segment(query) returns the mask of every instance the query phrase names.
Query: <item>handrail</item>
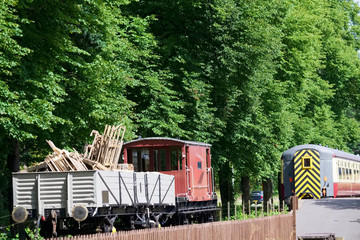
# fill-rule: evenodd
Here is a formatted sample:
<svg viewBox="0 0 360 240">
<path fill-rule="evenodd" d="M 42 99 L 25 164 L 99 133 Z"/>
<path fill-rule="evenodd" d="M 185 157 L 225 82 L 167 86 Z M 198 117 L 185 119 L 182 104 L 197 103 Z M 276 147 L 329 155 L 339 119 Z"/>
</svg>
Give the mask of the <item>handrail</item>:
<svg viewBox="0 0 360 240">
<path fill-rule="evenodd" d="M 211 196 L 210 181 L 210 175 L 212 171 L 211 167 L 206 169 L 207 171 L 207 187 L 208 191 L 207 193 L 210 198 Z"/>
<path fill-rule="evenodd" d="M 192 166 L 190 166 L 191 170 L 191 174 L 192 184 L 192 189 L 191 187 L 192 191 L 191 196 L 192 198 L 194 194 L 194 183 L 193 170 Z"/>
<path fill-rule="evenodd" d="M 186 172 L 187 187 L 187 191 L 186 196 L 190 199 L 194 198 L 193 197 L 194 186 L 191 187 L 190 184 L 190 177 L 188 172 L 191 172 L 191 177 L 192 185 L 194 185 L 193 178 L 193 173 L 191 165 L 190 168 L 187 166 L 185 166 Z"/>
<path fill-rule="evenodd" d="M 214 193 L 214 172 L 212 167 L 211 166 L 212 172 L 212 190 L 211 188 L 212 192 L 212 196 Z"/>
</svg>

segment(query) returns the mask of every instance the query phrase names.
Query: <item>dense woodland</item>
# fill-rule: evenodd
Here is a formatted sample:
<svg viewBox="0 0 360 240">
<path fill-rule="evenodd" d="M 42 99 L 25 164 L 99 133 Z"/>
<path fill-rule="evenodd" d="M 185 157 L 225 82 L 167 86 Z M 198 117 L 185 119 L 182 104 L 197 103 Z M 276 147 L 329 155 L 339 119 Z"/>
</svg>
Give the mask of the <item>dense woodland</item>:
<svg viewBox="0 0 360 240">
<path fill-rule="evenodd" d="M 0 177 L 2 182 L 0 194 L 1 216 L 8 207 L 11 181 L 10 172 L 44 159 L 51 151 L 44 140 L 50 139 L 60 148 L 76 149 L 81 153 L 85 143 L 89 142 L 91 129 L 102 131 L 105 125 L 122 123 L 127 127 L 126 141 L 137 137 L 163 136 L 212 143 L 212 158 L 222 202 L 233 202 L 235 194 L 241 192 L 247 200 L 251 185 L 276 188 L 277 174 L 280 169 L 280 156 L 283 151 L 295 145 L 310 143 L 325 145 L 355 153 L 360 152 L 360 61 L 359 57 L 360 39 L 360 8 L 351 0 L 176 0 L 172 1 L 150 0 L 93 0 L 0 0 Z"/>
</svg>

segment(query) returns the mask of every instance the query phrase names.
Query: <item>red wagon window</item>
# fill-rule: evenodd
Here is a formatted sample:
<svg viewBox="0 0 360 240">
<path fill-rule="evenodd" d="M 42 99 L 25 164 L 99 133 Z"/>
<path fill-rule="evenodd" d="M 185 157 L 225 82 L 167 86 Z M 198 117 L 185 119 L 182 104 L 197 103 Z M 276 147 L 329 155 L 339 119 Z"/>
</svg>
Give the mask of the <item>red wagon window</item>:
<svg viewBox="0 0 360 240">
<path fill-rule="evenodd" d="M 160 157 L 161 171 L 165 171 L 167 170 L 166 167 L 166 153 L 165 149 L 161 149 L 160 152 Z"/>
<path fill-rule="evenodd" d="M 176 149 L 172 149 L 171 152 L 171 170 L 178 170 L 178 151 Z"/>
</svg>

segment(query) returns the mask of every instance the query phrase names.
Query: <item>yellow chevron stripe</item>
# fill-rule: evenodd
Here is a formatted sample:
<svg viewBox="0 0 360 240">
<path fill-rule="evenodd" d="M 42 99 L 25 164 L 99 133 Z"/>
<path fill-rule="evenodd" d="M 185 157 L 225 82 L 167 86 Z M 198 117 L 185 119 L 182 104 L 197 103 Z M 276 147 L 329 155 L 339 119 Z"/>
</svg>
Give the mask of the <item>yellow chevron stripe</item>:
<svg viewBox="0 0 360 240">
<path fill-rule="evenodd" d="M 301 166 L 299 167 L 295 170 L 295 176 L 298 175 L 299 172 L 303 170 Z"/>
<path fill-rule="evenodd" d="M 295 166 L 294 165 L 295 169 L 300 162 L 301 164 L 301 161 L 298 161 L 306 151 L 307 150 L 302 150 L 300 154 L 299 151 L 295 154 L 295 160 L 294 158 Z"/>
<path fill-rule="evenodd" d="M 320 170 L 320 163 L 317 161 L 313 161 L 313 163 L 312 161 L 313 165 L 316 165 Z M 314 159 L 313 158 L 313 160 L 314 160 Z"/>
<path fill-rule="evenodd" d="M 306 180 L 299 182 L 299 184 L 295 184 L 295 191 L 298 192 L 297 190 L 303 188 L 303 187 L 306 182 Z"/>
<path fill-rule="evenodd" d="M 296 180 L 295 185 L 296 187 L 296 183 L 302 183 L 305 177 L 309 177 L 308 174 L 309 176 L 309 172 L 306 171 L 301 177 L 302 178 L 298 179 L 295 177 L 295 182 Z"/>
<path fill-rule="evenodd" d="M 315 152 L 309 151 L 311 155 L 315 161 L 312 162 L 314 166 L 315 164 L 318 168 L 319 170 L 320 168 L 320 159 L 313 153 Z"/>
<path fill-rule="evenodd" d="M 301 180 L 296 180 L 295 184 L 295 188 L 298 189 L 298 188 L 302 188 L 305 183 L 308 182 L 305 180 L 307 180 L 315 187 L 320 190 L 320 182 L 319 178 L 318 180 L 313 177 L 310 173 L 306 173 L 302 176 Z"/>
<path fill-rule="evenodd" d="M 320 180 L 313 179 L 315 178 L 309 173 L 305 173 L 303 176 L 301 181 L 298 182 L 301 184 L 297 184 L 296 185 L 297 181 L 295 183 L 295 190 L 299 188 L 302 188 L 302 185 L 304 185 L 307 179 L 308 180 L 309 180 L 314 187 L 320 190 Z"/>
<path fill-rule="evenodd" d="M 301 167 L 301 160 L 296 162 L 295 161 L 294 168 L 295 169 L 297 169 L 300 165 Z"/>
<path fill-rule="evenodd" d="M 320 197 L 320 196 L 319 192 L 316 192 L 310 185 L 306 185 L 305 187 L 296 192 L 297 197 L 298 196 L 302 196 L 304 194 L 308 193 L 312 195 L 315 199 L 319 199 Z"/>
<path fill-rule="evenodd" d="M 315 189 L 311 186 L 309 186 L 309 188 L 312 192 L 312 193 L 316 195 L 313 197 L 317 197 L 315 198 L 320 199 L 320 191 L 315 191 Z"/>
<path fill-rule="evenodd" d="M 299 193 L 304 192 L 306 188 L 310 188 L 313 193 L 315 193 L 319 194 L 319 190 L 316 191 L 316 189 L 320 189 L 317 187 L 312 185 L 311 183 L 307 182 L 308 183 L 300 187 L 296 188 L 296 192 Z"/>
<path fill-rule="evenodd" d="M 319 155 L 318 155 L 316 151 L 308 150 L 308 153 L 311 154 L 312 157 L 318 161 L 320 161 Z"/>
<path fill-rule="evenodd" d="M 295 161 L 296 159 L 296 158 L 301 157 L 304 153 L 305 152 L 307 151 L 305 150 L 300 150 L 302 151 L 297 151 L 294 156 L 295 156 Z"/>
<path fill-rule="evenodd" d="M 319 176 L 320 178 L 320 170 L 315 167 L 314 166 L 312 170 L 316 172 Z"/>
<path fill-rule="evenodd" d="M 301 168 L 299 168 L 302 162 L 301 159 L 302 157 L 307 156 L 312 157 L 312 165 L 317 166 L 313 168 L 319 175 L 320 173 L 319 168 L 320 170 L 320 166 L 319 162 L 320 160 L 317 156 L 316 151 L 307 150 L 303 150 L 296 158 L 296 162 L 294 167 L 295 173 L 296 176 L 299 172 Z M 316 167 L 318 168 L 317 170 Z"/>
<path fill-rule="evenodd" d="M 312 182 L 313 182 L 314 185 L 319 187 L 320 189 L 320 178 L 318 177 L 319 178 L 314 178 L 314 177 L 310 172 L 306 172 L 301 178 L 301 179 L 295 181 L 297 181 L 294 186 L 298 185 L 299 186 L 307 179 L 308 179 Z M 298 181 L 299 183 L 300 184 L 296 184 Z"/>
<path fill-rule="evenodd" d="M 319 199 L 320 197 L 320 192 L 315 190 L 316 188 L 314 189 L 312 185 L 308 184 L 306 184 L 303 188 L 299 189 L 296 191 L 297 195 L 303 194 L 306 193 L 310 193 L 315 197 L 313 198 Z M 309 189 L 307 192 L 306 189 Z"/>
<path fill-rule="evenodd" d="M 315 198 L 321 198 L 320 171 L 320 156 L 318 152 L 314 150 L 305 149 L 297 152 L 294 157 L 294 170 L 295 192 L 297 196 L 301 199 L 307 194 L 311 194 Z M 307 157 L 313 158 L 311 159 L 312 168 L 306 169 L 302 169 L 302 158 Z"/>
</svg>

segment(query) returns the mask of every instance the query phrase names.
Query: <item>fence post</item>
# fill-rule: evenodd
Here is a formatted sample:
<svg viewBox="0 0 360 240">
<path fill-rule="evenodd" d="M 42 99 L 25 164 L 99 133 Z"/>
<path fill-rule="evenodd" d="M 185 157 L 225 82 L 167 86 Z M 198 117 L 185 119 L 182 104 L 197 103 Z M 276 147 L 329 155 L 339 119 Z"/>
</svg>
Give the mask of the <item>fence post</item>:
<svg viewBox="0 0 360 240">
<path fill-rule="evenodd" d="M 283 213 L 284 214 L 285 214 L 285 210 L 284 199 L 282 202 L 283 209 L 282 207 Z"/>
<path fill-rule="evenodd" d="M 243 201 L 242 208 L 242 217 L 244 221 L 245 218 L 245 208 L 244 203 Z"/>
<path fill-rule="evenodd" d="M 255 218 L 257 218 L 257 201 L 255 204 Z"/>
<path fill-rule="evenodd" d="M 222 204 L 220 202 L 220 221 L 222 221 Z"/>
<path fill-rule="evenodd" d="M 248 201 L 249 211 L 249 220 L 251 217 L 251 207 L 250 200 Z"/>
<path fill-rule="evenodd" d="M 235 204 L 235 220 L 237 220 L 237 212 L 236 201 Z"/>
<path fill-rule="evenodd" d="M 297 201 L 297 197 L 295 196 L 291 196 L 291 203 L 293 218 L 293 240 L 296 240 L 296 217 Z"/>
<path fill-rule="evenodd" d="M 272 210 L 274 216 L 275 214 L 275 207 L 274 200 L 272 197 L 271 201 L 272 205 Z"/>
<path fill-rule="evenodd" d="M 230 220 L 230 202 L 228 202 L 228 220 Z"/>
</svg>

